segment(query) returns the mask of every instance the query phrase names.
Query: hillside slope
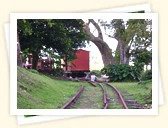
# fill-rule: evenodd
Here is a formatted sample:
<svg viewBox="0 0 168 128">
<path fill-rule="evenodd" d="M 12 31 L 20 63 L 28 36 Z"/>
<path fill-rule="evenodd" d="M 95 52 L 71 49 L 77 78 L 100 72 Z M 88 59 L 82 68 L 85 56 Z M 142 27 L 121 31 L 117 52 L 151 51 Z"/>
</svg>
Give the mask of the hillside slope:
<svg viewBox="0 0 168 128">
<path fill-rule="evenodd" d="M 20 109 L 51 109 L 60 108 L 76 93 L 80 86 L 81 85 L 87 86 L 86 85 L 89 83 L 66 81 L 60 80 L 56 80 L 39 73 L 34 70 L 29 70 L 22 68 L 18 67 L 17 76 L 17 108 Z"/>
</svg>

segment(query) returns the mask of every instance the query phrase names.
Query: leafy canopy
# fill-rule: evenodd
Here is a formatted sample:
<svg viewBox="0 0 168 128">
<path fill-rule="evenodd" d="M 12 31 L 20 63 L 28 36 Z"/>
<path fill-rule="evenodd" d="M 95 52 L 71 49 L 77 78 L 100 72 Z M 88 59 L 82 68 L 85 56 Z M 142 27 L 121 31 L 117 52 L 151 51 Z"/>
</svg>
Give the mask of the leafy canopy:
<svg viewBox="0 0 168 128">
<path fill-rule="evenodd" d="M 18 25 L 18 30 L 17 28 L 19 38 L 20 46 L 21 44 L 21 49 L 24 50 L 28 48 L 30 52 L 40 52 L 41 48 L 42 50 L 44 46 L 47 48 L 52 48 L 61 55 L 74 50 L 78 48 L 78 47 L 82 47 L 85 46 L 85 34 L 83 31 L 83 21 L 79 19 L 19 19 L 17 23 Z"/>
</svg>

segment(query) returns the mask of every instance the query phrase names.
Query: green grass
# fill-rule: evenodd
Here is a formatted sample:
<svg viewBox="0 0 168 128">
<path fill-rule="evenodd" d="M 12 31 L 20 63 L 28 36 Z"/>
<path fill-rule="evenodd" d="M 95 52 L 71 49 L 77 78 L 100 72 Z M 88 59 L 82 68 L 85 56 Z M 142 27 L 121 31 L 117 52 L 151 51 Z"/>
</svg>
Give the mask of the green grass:
<svg viewBox="0 0 168 128">
<path fill-rule="evenodd" d="M 120 91 L 121 91 L 121 92 L 125 99 L 132 99 L 136 101 L 140 104 L 143 105 L 148 104 L 148 105 L 152 103 L 152 96 L 151 92 L 152 88 L 152 82 L 150 81 L 146 82 L 143 82 L 139 84 L 135 82 L 118 82 L 110 83 L 114 86 Z"/>
<path fill-rule="evenodd" d="M 77 109 L 102 109 L 103 107 L 103 94 L 101 88 L 99 86 L 95 87 L 91 85 L 88 83 L 86 83 L 83 93 L 81 95 L 79 100 L 77 100 L 77 102 L 70 108 Z"/>
<path fill-rule="evenodd" d="M 71 107 L 74 108 L 80 108 L 84 109 L 89 108 L 96 108 L 98 109 L 103 108 L 103 94 L 100 87 L 99 86 L 95 87 L 92 86 L 86 82 L 80 82 L 68 81 L 56 79 L 54 79 L 48 76 L 44 75 L 32 70 L 28 70 L 23 68 L 18 67 L 17 78 L 17 108 L 20 109 L 55 109 L 60 108 L 73 96 L 74 96 L 79 89 L 82 84 L 84 86 L 84 90 L 76 104 Z M 151 80 L 146 82 L 137 83 L 133 82 L 116 82 L 111 84 L 121 91 L 125 99 L 132 99 L 143 105 L 148 104 L 149 106 L 152 102 L 151 90 L 152 88 L 152 84 Z M 110 97 L 115 97 L 111 99 L 111 101 L 112 105 L 108 108 L 114 109 L 112 108 L 120 108 L 119 103 L 118 105 L 116 100 L 115 96 L 110 89 L 107 85 L 106 89 Z"/>
<path fill-rule="evenodd" d="M 18 67 L 17 76 L 17 108 L 20 109 L 52 109 L 61 108 L 71 97 L 75 95 L 76 91 L 77 92 L 81 85 L 87 86 L 87 83 L 80 82 L 76 82 L 60 80 L 56 80 L 42 74 L 40 74 L 36 72 L 32 72 L 23 68 Z"/>
</svg>

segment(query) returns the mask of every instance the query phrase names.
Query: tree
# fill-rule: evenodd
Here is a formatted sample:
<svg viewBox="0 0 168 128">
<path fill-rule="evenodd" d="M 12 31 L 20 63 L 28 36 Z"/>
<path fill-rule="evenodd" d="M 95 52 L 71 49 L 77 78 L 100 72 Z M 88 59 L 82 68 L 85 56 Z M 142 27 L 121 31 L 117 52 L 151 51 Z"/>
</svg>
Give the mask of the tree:
<svg viewBox="0 0 168 128">
<path fill-rule="evenodd" d="M 61 66 L 61 56 L 52 49 L 54 48 L 45 48 L 45 46 L 43 50 L 42 48 L 40 55 L 39 53 L 39 57 L 41 60 L 44 56 L 45 57 L 53 61 L 54 67 L 52 68 L 59 68 L 60 70 Z"/>
<path fill-rule="evenodd" d="M 40 51 L 42 50 L 44 46 L 47 48 L 53 48 L 54 51 L 58 53 L 61 57 L 65 55 L 69 56 L 68 52 L 72 52 L 75 50 L 79 47 L 81 47 L 85 46 L 85 35 L 83 31 L 83 20 L 67 19 L 20 19 L 18 21 L 18 33 L 22 50 L 29 48 L 29 53 L 30 51 L 33 55 L 33 67 L 35 70 L 39 56 Z"/>
<path fill-rule="evenodd" d="M 97 24 L 93 19 L 89 19 L 89 22 L 84 24 L 84 30 L 87 35 L 88 40 L 93 42 L 98 48 L 102 56 L 102 61 L 103 59 L 104 66 L 106 66 L 110 64 L 114 64 L 115 63 L 114 61 L 114 57 L 112 55 L 112 51 L 109 47 L 107 43 L 103 40 L 103 35 L 99 25 L 98 26 L 98 22 Z M 97 37 L 93 35 L 90 31 L 89 24 L 92 23 L 95 27 L 98 32 L 98 36 Z"/>
<path fill-rule="evenodd" d="M 92 19 L 89 19 L 89 22 L 84 24 L 84 29 L 86 33 L 88 36 L 88 40 L 93 42 L 98 48 L 102 56 L 102 58 L 104 65 L 105 66 L 116 63 L 123 64 L 129 64 L 131 56 L 133 56 L 133 50 L 135 51 L 136 48 L 140 47 L 144 47 L 145 49 L 149 46 L 151 45 L 151 31 L 146 28 L 148 28 L 150 24 L 150 20 L 140 19 L 131 19 L 127 21 L 123 21 L 122 19 L 115 19 L 110 21 L 112 22 L 108 23 L 106 22 L 108 21 L 99 20 L 100 24 L 106 28 L 113 30 L 112 33 L 105 33 L 110 37 L 115 38 L 118 42 L 117 48 L 115 52 L 115 57 L 112 56 L 112 51 L 107 44 L 103 39 L 103 35 L 100 27 L 99 24 Z M 92 23 L 96 29 L 98 33 L 98 35 L 97 37 L 92 34 L 94 33 L 91 33 L 89 26 L 90 23 Z"/>
<path fill-rule="evenodd" d="M 108 21 L 101 21 L 102 26 L 111 30 L 112 30 L 112 33 L 105 33 L 110 37 L 115 38 L 118 42 L 117 48 L 115 52 L 115 59 L 116 63 L 125 64 L 129 64 L 129 62 L 132 55 L 133 57 L 134 52 L 132 51 L 134 51 L 140 47 L 146 49 L 150 46 L 151 46 L 151 26 L 151 20 L 139 19 L 131 19 L 127 21 L 125 21 L 121 19 L 115 19 L 108 23 L 106 22 Z"/>
<path fill-rule="evenodd" d="M 141 49 L 137 49 L 134 51 L 134 55 L 132 60 L 136 66 L 136 64 L 141 64 L 143 70 L 144 65 L 145 66 L 146 64 L 146 69 L 147 71 L 147 66 L 150 65 L 151 65 L 152 68 L 152 50 Z"/>
</svg>

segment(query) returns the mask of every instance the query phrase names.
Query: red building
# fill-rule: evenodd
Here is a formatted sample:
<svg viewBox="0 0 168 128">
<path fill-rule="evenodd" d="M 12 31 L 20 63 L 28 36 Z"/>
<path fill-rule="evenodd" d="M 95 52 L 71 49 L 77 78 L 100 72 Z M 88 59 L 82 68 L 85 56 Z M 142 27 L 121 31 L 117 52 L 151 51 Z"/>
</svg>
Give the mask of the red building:
<svg viewBox="0 0 168 128">
<path fill-rule="evenodd" d="M 84 50 L 80 49 L 78 50 L 77 50 L 75 54 L 76 58 L 72 61 L 68 63 L 67 71 L 71 73 L 72 76 L 80 76 L 78 77 L 82 76 L 85 76 L 85 73 L 83 72 L 88 72 L 90 71 L 89 64 L 89 51 Z"/>
<path fill-rule="evenodd" d="M 84 50 L 80 49 L 78 50 L 77 50 L 75 54 L 76 58 L 77 59 L 75 59 L 68 64 L 68 71 L 89 71 L 89 51 Z"/>
</svg>

